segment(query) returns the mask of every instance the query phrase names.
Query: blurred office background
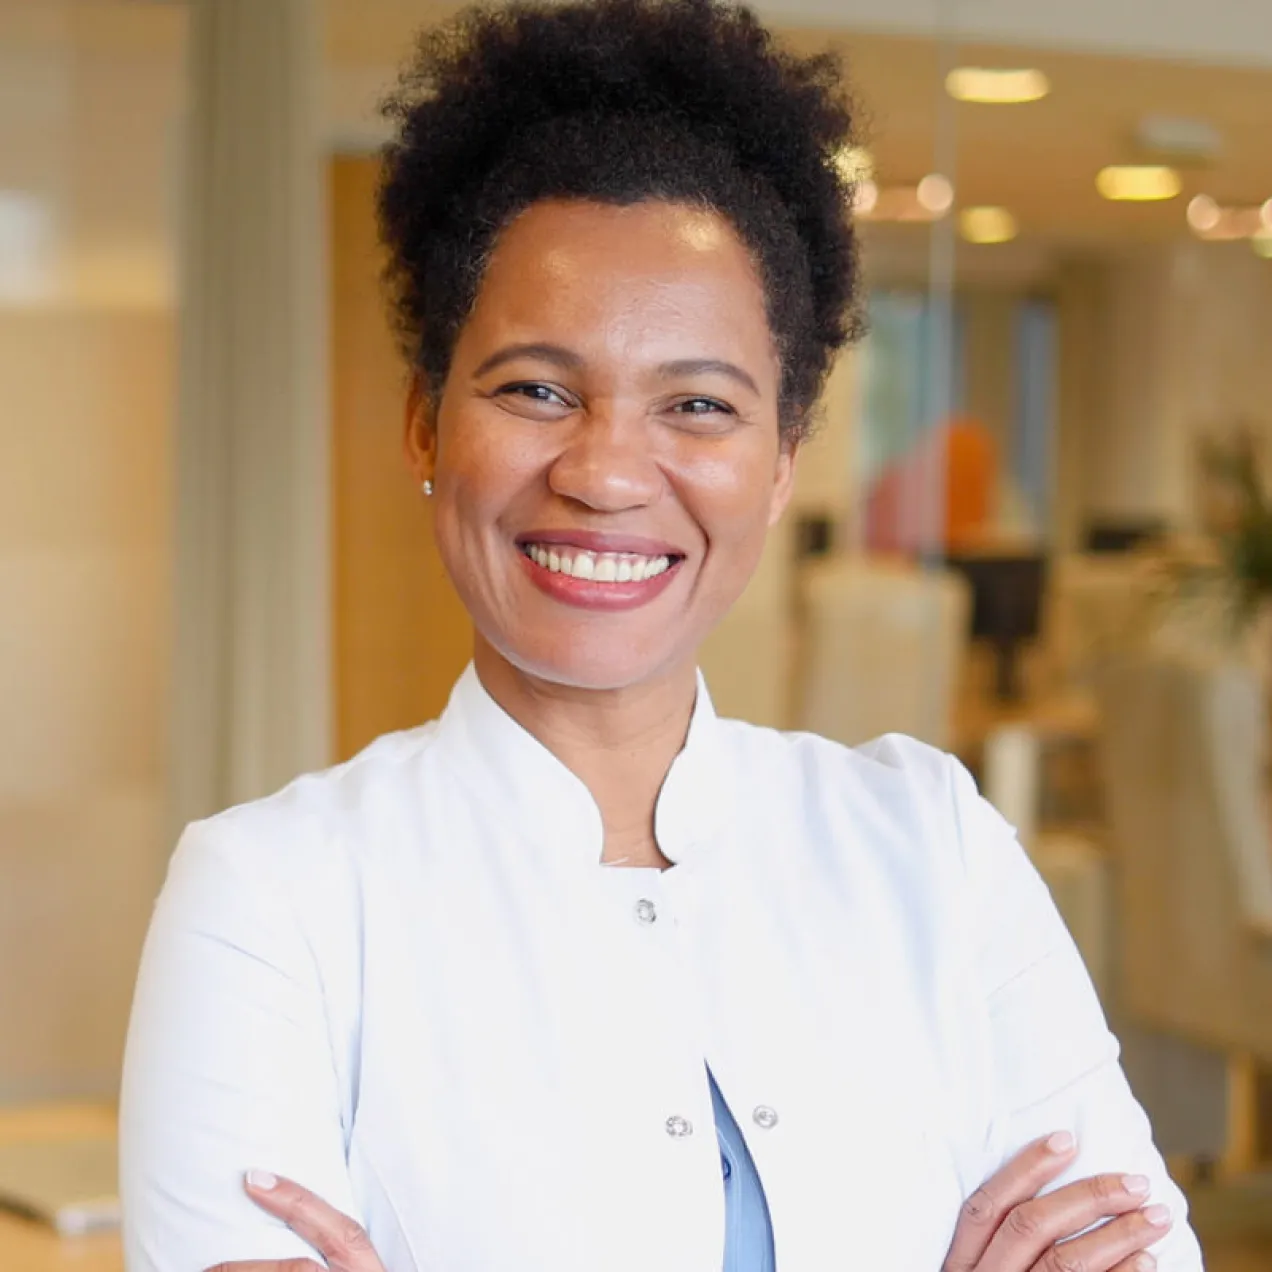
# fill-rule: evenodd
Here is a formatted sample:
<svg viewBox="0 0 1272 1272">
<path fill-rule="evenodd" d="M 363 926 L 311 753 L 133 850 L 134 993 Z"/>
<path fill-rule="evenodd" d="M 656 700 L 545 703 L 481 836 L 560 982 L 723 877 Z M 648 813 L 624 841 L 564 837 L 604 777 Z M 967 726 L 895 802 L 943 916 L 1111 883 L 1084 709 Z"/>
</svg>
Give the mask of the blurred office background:
<svg viewBox="0 0 1272 1272">
<path fill-rule="evenodd" d="M 722 711 L 856 742 L 888 729 L 910 732 L 960 754 L 1016 825 L 1078 938 L 1165 1147 L 1189 1183 L 1218 1272 L 1272 1267 L 1272 832 L 1267 742 L 1272 676 L 1272 516 L 1261 496 L 1272 458 L 1272 15 L 1251 0 L 1145 6 L 1128 0 L 774 0 L 762 10 L 800 48 L 831 45 L 845 57 L 868 124 L 861 149 L 841 157 L 857 176 L 872 334 L 834 369 L 793 505 L 749 591 L 704 653 Z M 152 902 L 180 824 L 352 753 L 379 733 L 436 715 L 467 656 L 468 629 L 432 549 L 426 509 L 398 459 L 404 379 L 382 311 L 372 203 L 382 126 L 374 108 L 422 25 L 449 11 L 426 0 L 0 0 L 0 1142 L 108 1136 L 134 968 Z M 77 1246 L 0 1217 L 0 1265 L 8 1272 L 121 1267 L 110 1235 Z"/>
</svg>

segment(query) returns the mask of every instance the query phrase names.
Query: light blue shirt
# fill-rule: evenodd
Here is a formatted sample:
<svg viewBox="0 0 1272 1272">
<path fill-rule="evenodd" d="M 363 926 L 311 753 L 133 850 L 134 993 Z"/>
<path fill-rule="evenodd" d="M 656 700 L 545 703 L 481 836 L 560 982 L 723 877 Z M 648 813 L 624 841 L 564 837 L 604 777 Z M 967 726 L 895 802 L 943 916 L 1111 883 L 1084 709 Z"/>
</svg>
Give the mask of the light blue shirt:
<svg viewBox="0 0 1272 1272">
<path fill-rule="evenodd" d="M 720 1147 L 726 1200 L 726 1230 L 724 1272 L 775 1272 L 775 1259 L 772 1225 L 763 1186 L 742 1134 L 713 1077 L 709 1075 L 717 1135 Z"/>
</svg>

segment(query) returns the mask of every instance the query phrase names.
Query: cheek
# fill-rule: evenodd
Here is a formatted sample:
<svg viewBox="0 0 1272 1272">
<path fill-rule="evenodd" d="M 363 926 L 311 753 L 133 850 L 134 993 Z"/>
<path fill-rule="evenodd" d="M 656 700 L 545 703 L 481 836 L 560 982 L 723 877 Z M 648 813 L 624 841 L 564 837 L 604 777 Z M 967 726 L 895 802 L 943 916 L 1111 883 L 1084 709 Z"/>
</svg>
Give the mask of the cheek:
<svg viewBox="0 0 1272 1272">
<path fill-rule="evenodd" d="M 477 408 L 454 412 L 439 429 L 437 471 L 439 493 L 443 494 L 448 520 L 472 532 L 483 526 L 488 527 L 534 480 L 544 461 L 532 435 L 497 418 L 492 419 L 488 409 Z"/>
<path fill-rule="evenodd" d="M 742 590 L 757 566 L 764 547 L 770 523 L 777 464 L 776 452 L 747 455 L 740 463 L 737 457 L 716 459 L 695 465 L 691 481 L 686 484 L 687 497 L 707 540 L 707 554 L 703 565 L 706 583 L 730 594 L 730 601 Z"/>
<path fill-rule="evenodd" d="M 772 503 L 776 476 L 777 454 L 757 449 L 757 453 L 714 458 L 694 465 L 691 480 L 702 515 L 704 527 L 712 539 L 729 540 L 746 537 L 766 527 Z"/>
</svg>

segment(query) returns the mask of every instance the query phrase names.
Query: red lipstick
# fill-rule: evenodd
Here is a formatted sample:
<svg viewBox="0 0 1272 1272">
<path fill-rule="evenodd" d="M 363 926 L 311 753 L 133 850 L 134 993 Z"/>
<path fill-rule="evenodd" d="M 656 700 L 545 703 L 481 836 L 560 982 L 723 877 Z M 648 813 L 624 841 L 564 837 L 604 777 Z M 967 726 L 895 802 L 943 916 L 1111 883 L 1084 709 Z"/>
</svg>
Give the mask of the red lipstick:
<svg viewBox="0 0 1272 1272">
<path fill-rule="evenodd" d="M 609 612 L 619 612 L 634 609 L 651 602 L 665 591 L 679 571 L 685 555 L 669 544 L 644 537 L 580 531 L 542 531 L 518 537 L 518 553 L 532 583 L 552 599 L 579 608 Z M 634 555 L 646 558 L 666 557 L 670 563 L 668 568 L 648 579 L 622 581 L 598 581 L 551 570 L 533 559 L 525 549 L 531 546 L 571 548 L 597 555 Z"/>
</svg>

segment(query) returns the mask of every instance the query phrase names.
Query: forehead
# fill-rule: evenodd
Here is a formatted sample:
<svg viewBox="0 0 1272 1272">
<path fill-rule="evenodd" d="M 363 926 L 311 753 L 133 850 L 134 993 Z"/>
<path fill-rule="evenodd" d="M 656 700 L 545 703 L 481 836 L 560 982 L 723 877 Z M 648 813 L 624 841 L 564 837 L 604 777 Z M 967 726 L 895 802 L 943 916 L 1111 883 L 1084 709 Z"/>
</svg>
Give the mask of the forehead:
<svg viewBox="0 0 1272 1272">
<path fill-rule="evenodd" d="M 552 327 L 558 337 L 606 336 L 659 344 L 692 338 L 701 345 L 726 343 L 735 354 L 763 357 L 772 353 L 763 288 L 749 252 L 727 220 L 709 209 L 653 201 L 624 206 L 583 202 L 547 201 L 531 206 L 504 231 L 495 247 L 469 323 L 494 338 L 544 337 Z"/>
</svg>

